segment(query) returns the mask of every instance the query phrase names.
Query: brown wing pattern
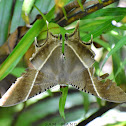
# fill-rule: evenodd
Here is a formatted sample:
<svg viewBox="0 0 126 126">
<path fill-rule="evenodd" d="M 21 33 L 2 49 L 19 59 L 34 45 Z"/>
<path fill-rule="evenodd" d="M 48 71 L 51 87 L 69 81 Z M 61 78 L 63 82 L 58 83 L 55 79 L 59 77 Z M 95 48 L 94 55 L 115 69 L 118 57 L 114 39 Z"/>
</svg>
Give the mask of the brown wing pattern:
<svg viewBox="0 0 126 126">
<path fill-rule="evenodd" d="M 65 43 L 71 48 L 79 59 L 84 65 L 84 67 L 89 68 L 93 65 L 95 61 L 94 58 L 95 54 L 94 53 L 91 49 L 91 45 L 87 45 L 80 40 L 79 29 L 78 30 L 79 24 L 78 22 L 77 25 L 73 34 L 67 35 L 67 33 L 65 37 L 66 39 Z"/>
<path fill-rule="evenodd" d="M 3 107 L 10 106 L 17 104 L 21 102 L 23 102 L 27 100 L 29 95 L 31 91 L 33 86 L 34 86 L 34 83 L 36 79 L 36 77 L 38 73 L 38 71 L 34 69 L 31 69 L 27 70 L 25 74 L 24 74 L 19 78 L 17 80 L 14 85 L 13 83 L 12 85 L 3 96 L 1 100 L 0 98 L 0 106 L 5 106 Z"/>
<path fill-rule="evenodd" d="M 66 84 L 71 85 L 80 90 L 83 91 L 87 92 L 106 100 L 119 103 L 126 102 L 126 93 L 119 87 L 113 82 L 109 80 L 103 83 L 101 79 L 103 78 L 99 79 L 93 75 L 93 68 L 92 66 L 95 61 L 94 58 L 94 53 L 91 49 L 90 45 L 87 45 L 80 41 L 78 26 L 78 22 L 77 25 L 73 34 L 66 35 L 65 47 L 64 56 L 62 53 L 62 41 L 60 36 L 60 38 L 56 36 L 49 32 L 48 33 L 47 38 L 44 45 L 42 47 L 38 48 L 37 52 L 32 56 L 31 61 L 35 69 L 29 69 L 19 78 L 17 80 L 7 91 L 0 100 L 0 106 L 10 106 L 23 102 L 37 94 L 41 93 L 58 84 L 63 85 L 61 84 Z M 102 76 L 106 79 L 106 74 Z"/>
<path fill-rule="evenodd" d="M 31 59 L 30 58 L 31 62 L 35 68 L 35 69 L 40 70 L 41 70 L 41 69 L 51 55 L 54 50 L 59 46 L 60 46 L 61 41 L 60 38 L 61 37 L 56 36 L 55 37 L 52 33 L 48 32 L 46 41 L 45 42 L 43 45 L 44 46 L 42 46 L 37 49 L 37 53 L 36 51 L 35 54 L 34 53 Z"/>
</svg>

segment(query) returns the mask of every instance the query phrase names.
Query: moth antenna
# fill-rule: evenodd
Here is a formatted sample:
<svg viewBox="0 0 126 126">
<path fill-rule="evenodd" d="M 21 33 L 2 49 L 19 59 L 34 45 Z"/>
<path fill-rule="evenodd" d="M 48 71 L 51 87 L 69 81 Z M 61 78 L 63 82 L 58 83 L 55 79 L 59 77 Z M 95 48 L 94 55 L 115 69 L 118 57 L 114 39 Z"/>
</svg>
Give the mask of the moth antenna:
<svg viewBox="0 0 126 126">
<path fill-rule="evenodd" d="M 39 45 L 38 45 L 37 41 L 37 37 L 35 37 L 35 42 L 36 52 L 38 49 L 38 47 L 42 47 L 46 42 L 46 41 L 43 43 Z M 47 29 L 47 39 L 48 37 L 48 31 L 49 33 L 48 25 L 49 23 L 46 19 Z"/>
<path fill-rule="evenodd" d="M 46 19 L 46 21 L 47 27 L 49 23 Z"/>
<path fill-rule="evenodd" d="M 79 24 L 80 20 L 78 20 L 74 31 L 73 33 L 68 35 L 69 34 L 65 34 L 65 38 L 67 41 L 68 38 L 73 36 L 73 34 L 74 36 L 77 31 L 79 37 L 80 37 L 79 34 Z"/>
<path fill-rule="evenodd" d="M 48 31 L 49 33 L 48 25 L 49 23 L 46 19 L 47 29 L 47 38 L 48 36 Z"/>
<path fill-rule="evenodd" d="M 34 41 L 35 43 L 35 47 L 37 50 L 37 46 L 38 48 L 39 46 L 37 42 L 37 38 L 36 36 Z"/>
<path fill-rule="evenodd" d="M 46 41 L 43 43 L 39 45 L 37 41 L 37 37 L 35 37 L 35 42 L 34 40 L 35 44 L 35 50 L 37 51 L 39 47 L 42 47 L 46 42 Z"/>
<path fill-rule="evenodd" d="M 80 20 L 78 20 L 76 25 L 74 33 L 78 30 L 79 26 Z"/>
<path fill-rule="evenodd" d="M 93 44 L 93 35 L 91 33 L 91 41 Z"/>
</svg>

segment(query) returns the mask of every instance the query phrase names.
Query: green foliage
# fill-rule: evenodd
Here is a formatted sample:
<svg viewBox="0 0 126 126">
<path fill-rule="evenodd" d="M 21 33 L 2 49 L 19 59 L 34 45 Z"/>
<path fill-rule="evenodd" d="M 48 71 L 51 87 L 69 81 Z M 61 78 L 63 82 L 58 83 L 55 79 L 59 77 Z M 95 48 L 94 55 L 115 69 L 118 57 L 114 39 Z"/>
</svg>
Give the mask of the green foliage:
<svg viewBox="0 0 126 126">
<path fill-rule="evenodd" d="M 108 53 L 103 61 L 102 66 L 103 67 L 109 57 L 112 55 L 113 59 L 114 72 L 114 76 L 116 73 L 116 78 L 115 79 L 117 83 L 117 84 L 121 85 L 120 84 L 126 83 L 125 74 L 124 70 L 122 69 L 120 69 L 120 67 L 122 63 L 122 61 L 120 57 L 120 51 L 121 47 L 123 47 L 126 43 L 126 36 L 122 37 L 117 43 L 115 42 L 113 42 L 113 45 L 111 46 L 113 46 L 109 53 Z M 119 72 L 117 76 L 116 71 L 118 71 L 119 69 L 120 73 Z"/>
<path fill-rule="evenodd" d="M 19 43 L 13 51 L 5 61 L 0 68 L 0 80 L 1 80 L 10 73 L 20 60 L 26 52 L 33 42 L 36 36 L 38 36 L 40 32 L 42 29 L 42 28 L 46 23 L 43 19 L 41 20 L 36 21 L 32 27 L 25 35 L 21 40 Z M 52 16 L 52 13 L 54 13 L 54 8 L 45 16 L 49 19 L 47 20 L 51 20 Z"/>
<path fill-rule="evenodd" d="M 47 25 L 44 26 L 41 31 L 37 38 L 39 40 L 41 40 L 46 39 L 47 35 L 47 30 L 50 32 L 52 32 L 54 34 L 58 34 L 62 31 L 60 31 L 60 26 L 58 24 L 54 23 L 49 23 L 48 25 L 48 29 L 47 29 Z"/>
<path fill-rule="evenodd" d="M 89 95 L 87 93 L 83 92 L 81 92 L 81 93 L 83 97 L 83 102 L 85 114 L 86 117 L 86 115 L 89 110 L 90 101 L 89 100 Z"/>
<path fill-rule="evenodd" d="M 9 24 L 11 17 L 11 12 L 13 1 L 14 0 L 9 0 L 9 3 L 8 0 L 1 0 L 0 3 L 0 46 L 6 41 L 8 34 L 8 30 Z"/>
<path fill-rule="evenodd" d="M 93 40 L 97 43 L 102 46 L 105 52 L 107 52 L 106 57 L 102 56 L 100 62 L 96 62 L 94 65 L 96 69 L 96 74 L 98 75 L 100 70 L 99 66 L 102 61 L 102 68 L 107 61 L 110 56 L 112 56 L 113 73 L 112 73 L 114 81 L 119 85 L 126 84 L 125 73 L 125 65 L 126 63 L 125 54 L 123 51 L 123 47 L 125 47 L 126 41 L 125 31 L 126 29 L 126 23 L 122 23 L 121 27 L 114 26 L 112 23 L 113 20 L 117 22 L 121 22 L 124 17 L 126 13 L 126 8 L 114 7 L 116 8 L 107 8 L 101 9 L 85 17 L 80 20 L 80 36 L 83 41 L 89 41 L 93 34 Z M 75 90 L 71 93 L 68 93 L 68 87 L 64 87 L 66 88 L 61 88 L 62 96 L 57 95 L 58 90 L 54 93 L 48 93 L 52 96 L 51 98 L 48 94 L 45 98 L 43 93 L 39 100 L 32 101 L 29 105 L 26 105 L 26 108 L 19 115 L 16 121 L 16 126 L 20 126 L 37 125 L 45 126 L 46 124 L 57 125 L 57 126 L 66 123 L 66 124 L 72 121 L 80 120 L 84 119 L 90 115 L 94 112 L 100 107 L 102 107 L 102 100 L 97 99 L 97 105 L 94 97 L 84 93 L 81 94 Z M 19 43 L 13 51 L 0 68 L 0 77 L 1 79 L 5 77 L 11 70 L 13 75 L 19 76 L 23 72 L 25 68 L 19 67 L 14 68 L 21 59 L 32 43 L 35 37 L 38 37 L 38 40 L 46 38 L 47 30 L 47 26 L 44 20 L 37 20 L 30 29 L 23 37 Z M 23 1 L 19 0 L 16 0 L 13 15 L 11 15 L 12 4 L 12 0 L 6 1 L 8 0 L 1 0 L 0 3 L 0 45 L 2 45 L 7 39 L 8 32 L 10 19 L 11 19 L 10 33 L 14 32 L 17 27 L 26 25 L 21 17 L 22 7 Z M 39 8 L 42 13 L 48 13 L 44 16 L 49 22 L 48 28 L 53 34 L 57 34 L 61 33 L 64 38 L 65 32 L 72 33 L 74 29 L 66 30 L 58 25 L 53 19 L 54 17 L 54 0 L 35 0 L 35 5 Z M 8 108 L 0 108 L 0 125 L 7 125 L 8 126 L 12 124 L 13 120 L 13 116 L 19 112 L 24 108 L 22 103 L 16 106 Z M 30 5 L 30 11 L 28 11 L 29 17 L 29 22 L 31 23 L 39 13 L 37 9 Z M 98 107 L 91 108 L 89 107 L 93 104 Z M 101 34 L 106 40 L 100 38 Z M 120 54 L 123 52 L 124 53 L 124 57 Z M 75 26 L 75 22 L 70 25 Z M 64 114 L 64 109 L 67 111 Z M 30 103 L 30 100 L 27 102 L 25 103 Z M 65 123 L 64 121 L 62 118 L 65 118 Z M 101 0 L 98 1 L 101 2 Z"/>
<path fill-rule="evenodd" d="M 68 90 L 68 86 L 64 87 L 62 87 L 60 88 L 61 94 L 61 96 L 59 102 L 59 111 L 61 116 L 61 118 L 62 116 L 65 121 L 65 117 L 64 110 L 66 101 Z"/>
<path fill-rule="evenodd" d="M 22 1 L 20 0 L 16 0 L 16 1 L 13 14 L 12 19 L 10 31 L 10 33 L 13 33 L 16 29 L 18 26 L 24 26 L 25 24 L 25 22 L 23 20 L 21 15 L 22 9 L 23 0 Z M 9 2 L 10 2 L 10 1 L 9 0 Z"/>
<path fill-rule="evenodd" d="M 29 21 L 29 16 L 28 16 L 34 4 L 35 0 L 31 0 L 29 3 L 29 0 L 25 0 L 23 1 L 22 10 L 22 14 L 21 15 L 23 19 L 26 23 L 27 24 L 31 23 Z"/>
</svg>

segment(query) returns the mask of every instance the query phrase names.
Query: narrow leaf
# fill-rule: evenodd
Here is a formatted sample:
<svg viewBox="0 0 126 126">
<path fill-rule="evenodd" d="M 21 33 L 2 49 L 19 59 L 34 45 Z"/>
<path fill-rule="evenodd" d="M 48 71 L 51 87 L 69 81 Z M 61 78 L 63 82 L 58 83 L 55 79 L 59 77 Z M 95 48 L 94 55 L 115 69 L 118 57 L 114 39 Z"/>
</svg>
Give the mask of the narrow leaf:
<svg viewBox="0 0 126 126">
<path fill-rule="evenodd" d="M 83 92 L 81 92 L 81 93 L 83 97 L 83 103 L 85 112 L 85 116 L 86 115 L 89 109 L 90 102 L 89 99 L 89 95 L 87 93 Z"/>
<path fill-rule="evenodd" d="M 39 12 L 43 18 L 46 23 L 46 19 L 47 20 L 45 16 L 35 4 L 34 5 L 34 6 Z"/>
<path fill-rule="evenodd" d="M 59 101 L 59 112 L 62 118 L 65 120 L 65 116 L 64 112 L 65 104 L 67 96 L 68 90 L 68 86 L 64 87 L 61 87 L 60 89 L 62 94 Z"/>
<path fill-rule="evenodd" d="M 115 74 L 115 79 L 117 76 L 125 66 L 126 64 L 126 58 L 121 64 L 116 73 Z"/>
<path fill-rule="evenodd" d="M 94 38 L 100 35 L 104 32 L 104 33 L 109 31 L 113 29 L 114 28 L 116 27 L 112 25 L 111 21 L 113 20 L 116 18 L 112 18 L 108 20 L 101 24 L 99 24 L 99 26 L 88 34 L 82 37 L 83 40 L 85 41 L 89 41 L 92 33 L 93 37 Z M 121 16 L 117 18 L 116 19 L 118 21 L 119 21 L 124 17 Z"/>
<path fill-rule="evenodd" d="M 109 53 L 108 53 L 103 61 L 101 68 L 102 69 L 108 58 L 118 50 L 125 44 L 126 44 L 126 36 L 124 36 L 114 47 L 114 49 L 113 47 Z"/>
<path fill-rule="evenodd" d="M 16 0 L 16 1 L 15 5 L 12 19 L 11 24 L 10 33 L 12 33 L 16 30 L 18 26 L 24 26 L 25 24 L 25 23 L 22 18 L 21 16 L 22 8 L 23 1 L 19 0 Z"/>
<path fill-rule="evenodd" d="M 7 59 L 4 62 L 1 66 L 0 69 L 0 80 L 1 80 L 8 75 L 17 64 L 26 52 L 34 40 L 35 37 L 38 36 L 38 35 L 40 32 L 42 28 L 45 24 L 45 21 L 43 20 L 37 20 L 32 27 L 24 36 L 18 44 L 14 49 Z M 48 17 L 49 22 L 53 16 L 54 12 L 54 8 L 52 8 L 48 14 L 46 16 L 47 19 Z"/>
<path fill-rule="evenodd" d="M 36 0 L 29 0 L 31 1 L 27 0 L 24 0 L 22 7 L 22 15 L 21 13 L 23 20 L 27 23 L 25 24 L 30 24 L 29 20 L 29 16 L 28 16 L 32 8 L 35 1 Z"/>
<path fill-rule="evenodd" d="M 8 0 L 10 1 L 6 0 L 0 0 L 0 46 L 6 41 L 8 34 L 8 29 L 11 16 L 11 12 L 13 1 L 14 0 Z"/>
<path fill-rule="evenodd" d="M 41 20 L 38 20 L 32 27 L 25 35 L 14 49 L 7 59 L 6 59 L 0 68 L 0 80 L 2 80 L 6 75 L 7 77 L 7 75 L 16 65 L 20 60 L 22 57 L 26 52 L 34 40 L 34 38 L 38 35 L 44 24 L 45 23 Z"/>
</svg>

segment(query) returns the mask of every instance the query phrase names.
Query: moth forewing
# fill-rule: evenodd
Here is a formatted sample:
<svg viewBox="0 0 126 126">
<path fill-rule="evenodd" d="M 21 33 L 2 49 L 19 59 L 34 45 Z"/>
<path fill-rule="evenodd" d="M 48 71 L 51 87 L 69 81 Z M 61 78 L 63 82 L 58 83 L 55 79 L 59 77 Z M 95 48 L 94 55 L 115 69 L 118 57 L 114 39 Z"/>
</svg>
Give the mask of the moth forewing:
<svg viewBox="0 0 126 126">
<path fill-rule="evenodd" d="M 41 73 L 40 71 L 43 66 L 49 58 L 54 50 L 60 45 L 61 45 L 61 38 L 52 34 L 53 33 L 48 33 L 47 37 L 46 42 L 43 46 L 39 48 L 37 52 L 35 53 L 31 59 L 31 61 L 35 69 L 29 69 L 19 78 L 17 80 L 7 91 L 0 100 L 0 106 L 4 106 L 5 107 L 15 105 L 21 102 L 23 102 L 27 100 L 29 98 L 34 96 L 40 92 L 43 92 L 48 89 L 57 84 L 58 83 L 53 82 L 50 82 L 50 77 L 48 75 L 44 75 L 44 73 L 41 74 L 43 74 L 41 78 L 42 79 L 38 79 L 40 76 L 38 76 L 38 72 L 41 75 L 40 73 Z M 55 79 L 53 77 L 52 81 Z M 37 78 L 37 81 L 36 79 Z M 40 83 L 37 83 L 38 82 Z"/>
<path fill-rule="evenodd" d="M 89 44 L 83 43 L 80 40 L 79 32 L 78 29 L 79 25 L 77 22 L 77 25 L 75 29 L 74 33 L 70 34 L 65 36 L 66 40 L 65 42 L 67 46 L 69 46 L 74 52 L 76 57 L 78 57 L 78 62 L 80 62 L 82 63 L 84 68 L 86 69 L 79 73 L 82 73 L 78 75 L 75 76 L 77 77 L 72 77 L 70 81 L 72 85 L 78 89 L 92 94 L 99 97 L 99 98 L 104 99 L 108 101 L 115 102 L 119 103 L 126 102 L 126 94 L 120 87 L 116 86 L 116 84 L 109 80 L 103 83 L 101 79 L 100 81 L 99 78 L 95 77 L 94 77 L 93 73 L 93 69 L 92 65 L 93 65 L 95 61 L 94 58 L 94 53 L 91 49 Z M 102 76 L 106 77 L 106 74 Z M 73 79 L 76 78 L 75 80 Z M 70 60 L 70 57 L 69 58 Z"/>
<path fill-rule="evenodd" d="M 82 91 L 85 91 L 86 92 L 94 95 L 97 96 L 97 94 L 94 89 L 92 83 L 89 73 L 87 69 L 84 65 L 79 59 L 79 58 L 70 47 L 66 45 L 65 50 L 65 60 L 66 58 L 65 62 L 66 60 L 65 68 L 67 69 L 68 79 L 69 81 L 67 83 Z"/>
<path fill-rule="evenodd" d="M 21 102 L 23 102 L 27 100 L 32 89 L 34 85 L 34 83 L 36 79 L 38 72 L 37 70 L 33 69 L 28 69 L 26 73 L 24 73 L 21 77 L 16 80 L 15 84 L 12 84 L 12 85 L 2 97 L 0 100 L 0 106 L 6 107 L 15 105 Z"/>
<path fill-rule="evenodd" d="M 87 44 L 83 43 L 80 39 L 79 31 L 78 30 L 78 25 L 79 27 L 78 23 L 77 25 L 74 32 L 72 34 L 68 35 L 66 33 L 65 37 L 66 39 L 65 43 L 71 48 L 79 59 L 84 65 L 86 68 L 90 68 L 94 63 L 95 62 L 94 58 L 95 54 L 91 49 L 91 45 L 89 43 Z"/>
<path fill-rule="evenodd" d="M 35 69 L 40 70 L 41 70 L 41 69 L 46 62 L 47 60 L 51 55 L 54 50 L 59 46 L 60 46 L 61 40 L 61 38 L 52 34 L 53 33 L 47 32 L 47 38 L 44 44 L 42 44 L 44 45 L 40 47 L 33 55 L 30 59 L 31 62 L 35 68 Z"/>
</svg>

